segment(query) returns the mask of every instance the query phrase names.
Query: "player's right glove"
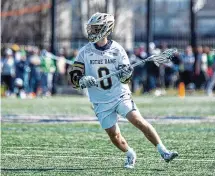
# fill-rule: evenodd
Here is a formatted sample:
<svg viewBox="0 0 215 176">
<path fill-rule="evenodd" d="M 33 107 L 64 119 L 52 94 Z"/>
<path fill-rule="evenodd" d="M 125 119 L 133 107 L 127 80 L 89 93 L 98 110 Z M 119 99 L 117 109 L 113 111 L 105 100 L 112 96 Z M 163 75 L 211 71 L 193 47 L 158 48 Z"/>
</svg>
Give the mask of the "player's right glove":
<svg viewBox="0 0 215 176">
<path fill-rule="evenodd" d="M 89 88 L 93 86 L 97 86 L 97 84 L 96 79 L 92 76 L 83 76 L 79 81 L 79 85 L 82 89 L 87 88 Z"/>
<path fill-rule="evenodd" d="M 118 75 L 118 76 L 120 80 L 120 82 L 124 83 L 128 83 L 132 75 L 133 69 L 130 65 L 120 65 L 118 69 L 121 70 L 122 70 Z"/>
</svg>

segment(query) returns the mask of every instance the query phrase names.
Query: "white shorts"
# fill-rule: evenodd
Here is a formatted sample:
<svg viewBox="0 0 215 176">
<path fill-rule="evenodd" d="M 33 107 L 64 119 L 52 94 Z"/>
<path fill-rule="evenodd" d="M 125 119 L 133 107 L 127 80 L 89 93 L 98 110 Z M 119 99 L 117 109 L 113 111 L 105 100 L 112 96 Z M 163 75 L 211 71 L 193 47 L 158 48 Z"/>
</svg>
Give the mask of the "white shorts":
<svg viewBox="0 0 215 176">
<path fill-rule="evenodd" d="M 121 95 L 120 99 L 114 101 L 109 103 L 95 103 L 93 104 L 94 108 L 94 111 L 103 129 L 107 129 L 110 128 L 116 124 L 118 120 L 118 114 L 125 118 L 128 113 L 133 110 L 138 110 L 135 103 L 133 101 L 130 94 L 126 94 L 122 96 Z"/>
</svg>

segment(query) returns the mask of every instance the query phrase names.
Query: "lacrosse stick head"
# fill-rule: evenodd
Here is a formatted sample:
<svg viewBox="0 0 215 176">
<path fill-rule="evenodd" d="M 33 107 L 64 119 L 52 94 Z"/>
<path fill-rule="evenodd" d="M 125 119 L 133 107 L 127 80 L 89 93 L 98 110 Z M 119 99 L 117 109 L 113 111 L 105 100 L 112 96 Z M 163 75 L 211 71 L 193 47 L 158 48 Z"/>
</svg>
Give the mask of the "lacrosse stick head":
<svg viewBox="0 0 215 176">
<path fill-rule="evenodd" d="M 160 54 L 153 57 L 152 56 L 152 61 L 158 66 L 161 64 L 165 63 L 169 63 L 177 52 L 177 49 L 175 48 L 171 48 L 173 49 L 168 49 L 166 50 Z"/>
</svg>

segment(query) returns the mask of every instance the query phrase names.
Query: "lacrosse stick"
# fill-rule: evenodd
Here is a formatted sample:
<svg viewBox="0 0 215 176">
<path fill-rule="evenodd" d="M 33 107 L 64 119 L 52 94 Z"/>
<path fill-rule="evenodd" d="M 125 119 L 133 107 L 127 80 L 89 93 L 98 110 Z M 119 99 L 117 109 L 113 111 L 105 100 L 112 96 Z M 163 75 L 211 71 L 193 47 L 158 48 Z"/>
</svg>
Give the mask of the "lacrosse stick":
<svg viewBox="0 0 215 176">
<path fill-rule="evenodd" d="M 136 63 L 131 65 L 132 69 L 133 68 L 141 64 L 152 61 L 158 66 L 161 64 L 165 63 L 169 63 L 174 55 L 176 52 L 177 54 L 177 49 L 175 48 L 171 49 L 168 49 L 161 53 L 162 54 L 157 55 L 153 55 L 147 58 Z M 100 78 L 96 80 L 97 82 L 97 83 L 112 76 L 116 75 L 122 72 L 122 70 L 118 70 L 118 71 L 112 73 Z"/>
</svg>

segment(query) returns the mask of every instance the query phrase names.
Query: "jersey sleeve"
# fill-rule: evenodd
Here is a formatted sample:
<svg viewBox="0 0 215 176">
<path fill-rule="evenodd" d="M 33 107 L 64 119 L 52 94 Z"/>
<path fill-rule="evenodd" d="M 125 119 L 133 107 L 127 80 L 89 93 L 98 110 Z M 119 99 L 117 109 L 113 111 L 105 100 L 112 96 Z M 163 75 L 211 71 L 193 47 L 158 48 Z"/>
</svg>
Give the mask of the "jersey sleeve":
<svg viewBox="0 0 215 176">
<path fill-rule="evenodd" d="M 131 65 L 127 54 L 123 47 L 121 47 L 120 50 L 120 56 L 118 66 L 119 70 L 120 69 L 124 66 L 127 65 L 125 66 L 130 66 Z M 132 76 L 132 74 L 129 78 L 122 82 L 122 83 L 127 84 L 130 80 Z"/>
<path fill-rule="evenodd" d="M 74 89 L 75 87 L 75 89 L 79 88 L 79 82 L 80 78 L 84 76 L 85 72 L 84 74 L 85 70 L 85 66 L 84 62 L 83 53 L 81 53 L 83 52 L 79 53 L 75 59 L 74 63 L 71 68 L 70 72 L 69 72 L 71 80 L 71 83 Z"/>
<path fill-rule="evenodd" d="M 120 50 L 120 54 L 119 65 L 130 65 L 130 62 L 127 54 L 125 50 L 121 47 Z"/>
</svg>

